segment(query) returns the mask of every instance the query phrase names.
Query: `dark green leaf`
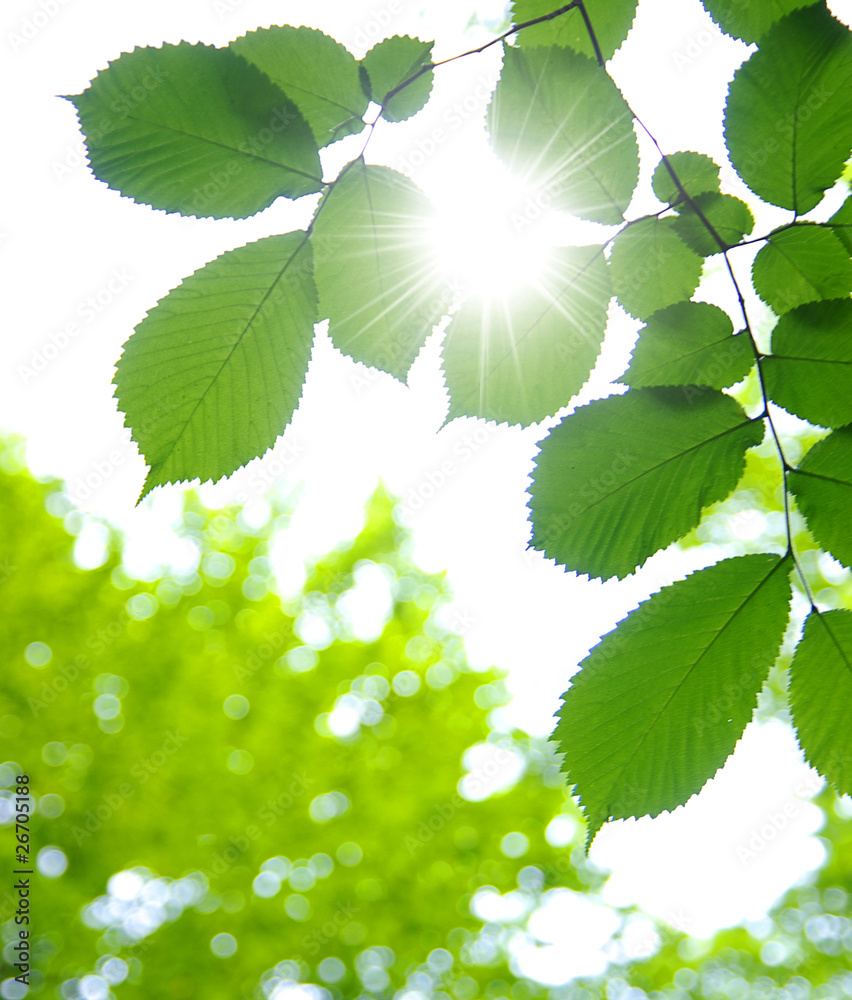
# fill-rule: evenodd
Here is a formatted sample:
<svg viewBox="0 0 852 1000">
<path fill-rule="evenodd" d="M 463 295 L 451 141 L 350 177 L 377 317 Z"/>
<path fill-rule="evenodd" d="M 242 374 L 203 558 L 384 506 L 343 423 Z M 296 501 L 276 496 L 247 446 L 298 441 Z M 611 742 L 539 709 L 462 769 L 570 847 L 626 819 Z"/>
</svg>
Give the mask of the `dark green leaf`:
<svg viewBox="0 0 852 1000">
<path fill-rule="evenodd" d="M 580 11 L 575 8 L 552 19 L 524 29 L 516 36 L 520 47 L 547 47 L 557 45 L 572 49 L 595 59 L 596 54 Z M 586 0 L 585 4 L 603 57 L 608 60 L 624 41 L 633 23 L 636 14 L 637 0 Z M 516 25 L 550 13 L 560 6 L 547 0 L 514 0 L 511 9 L 512 23 Z"/>
<path fill-rule="evenodd" d="M 646 218 L 626 227 L 614 240 L 610 263 L 613 290 L 623 308 L 637 318 L 646 319 L 659 310 L 691 296 L 699 283 L 703 263 L 702 258 L 686 245 L 674 228 L 675 220 Z"/>
<path fill-rule="evenodd" d="M 430 64 L 433 43 L 408 36 L 393 36 L 380 42 L 367 53 L 362 61 L 369 84 L 368 97 L 376 103 L 383 105 L 382 117 L 391 122 L 402 122 L 422 109 L 429 99 L 433 82 L 433 73 L 431 69 L 420 75 L 386 103 L 385 96 L 405 81 L 410 79 L 425 65 Z"/>
<path fill-rule="evenodd" d="M 688 387 L 639 389 L 588 404 L 562 420 L 541 443 L 530 490 L 533 531 L 531 545 L 570 570 L 604 578 L 626 576 L 653 553 L 682 537 L 699 523 L 702 508 L 725 498 L 734 488 L 744 468 L 746 450 L 760 442 L 764 429 L 761 420 L 749 420 L 734 399 L 714 389 Z"/>
<path fill-rule="evenodd" d="M 539 421 L 566 405 L 585 383 L 598 355 L 606 326 L 610 287 L 601 247 L 580 247 L 555 250 L 536 284 L 515 292 L 505 303 L 473 298 L 456 313 L 447 330 L 443 353 L 446 382 L 450 395 L 449 419 L 465 415 L 524 424 Z"/>
<path fill-rule="evenodd" d="M 668 162 L 675 172 L 682 187 L 691 198 L 708 193 L 718 193 L 720 189 L 720 167 L 708 156 L 694 152 L 678 152 L 667 156 Z M 655 169 L 652 179 L 652 187 L 657 198 L 664 203 L 676 203 L 682 201 L 683 197 L 673 179 L 665 162 L 661 161 Z"/>
<path fill-rule="evenodd" d="M 319 205 L 312 237 L 321 316 L 330 318 L 329 332 L 336 347 L 355 359 L 403 379 L 433 326 L 447 308 L 444 282 L 433 236 L 433 212 L 430 202 L 408 178 L 385 167 L 367 165 L 360 159 L 347 168 Z"/>
<path fill-rule="evenodd" d="M 792 413 L 812 423 L 827 427 L 836 427 L 852 422 L 852 300 L 845 299 L 807 304 L 782 315 L 772 334 L 772 356 L 763 359 L 762 368 L 767 391 L 771 399 Z"/>
<path fill-rule="evenodd" d="M 343 45 L 316 29 L 284 25 L 257 29 L 231 42 L 229 47 L 255 66 L 284 91 L 308 122 L 319 145 L 324 146 L 347 135 L 362 131 L 368 102 L 361 85 L 357 61 Z"/>
<path fill-rule="evenodd" d="M 816 206 L 841 173 L 852 146 L 852 37 L 846 27 L 835 20 L 821 3 L 785 16 L 761 38 L 761 47 L 738 70 L 730 86 L 725 115 L 725 136 L 731 163 L 745 183 L 764 200 L 803 215 Z"/>
<path fill-rule="evenodd" d="M 812 0 L 761 0 L 757 2 L 738 0 L 703 0 L 704 7 L 725 33 L 748 42 L 755 42 L 776 22 L 792 11 L 808 5 Z"/>
<path fill-rule="evenodd" d="M 629 615 L 590 652 L 566 694 L 554 735 L 565 758 L 564 767 L 589 820 L 588 845 L 607 820 L 657 814 L 683 804 L 713 776 L 733 751 L 753 713 L 758 694 L 780 648 L 789 613 L 790 586 L 786 560 L 766 553 L 726 560 L 661 590 Z"/>
<path fill-rule="evenodd" d="M 702 256 L 709 256 L 736 245 L 754 228 L 754 218 L 748 206 L 738 198 L 728 195 L 709 193 L 696 196 L 694 202 L 698 211 L 687 205 L 682 206 L 679 210 L 681 214 L 673 221 L 673 228 L 690 247 Z M 701 219 L 702 214 L 724 244 L 723 248 Z"/>
<path fill-rule="evenodd" d="M 629 368 L 619 381 L 634 387 L 674 385 L 705 385 L 720 389 L 731 385 L 744 377 L 755 362 L 748 337 L 744 335 L 732 336 L 733 328 L 730 318 L 722 309 L 708 303 L 687 301 L 675 304 L 654 314 L 640 332 L 639 339 L 633 351 Z"/>
<path fill-rule="evenodd" d="M 835 235 L 840 239 L 849 254 L 852 254 L 852 196 L 849 196 L 841 207 L 831 218 L 829 222 Z"/>
<path fill-rule="evenodd" d="M 807 520 L 809 529 L 819 544 L 845 566 L 852 566 L 852 533 L 849 514 L 852 509 L 852 427 L 843 427 L 835 431 L 812 447 L 795 471 L 789 472 L 788 483 L 799 507 Z"/>
<path fill-rule="evenodd" d="M 845 297 L 852 288 L 852 261 L 842 243 L 829 228 L 818 225 L 801 225 L 771 234 L 766 245 L 761 248 L 753 262 L 752 277 L 755 290 L 778 316 L 803 303 Z"/>
<path fill-rule="evenodd" d="M 316 294 L 312 273 L 311 249 L 304 231 L 269 237 L 223 254 L 185 279 L 150 311 L 126 344 L 115 374 L 118 403 L 150 468 L 142 496 L 158 485 L 192 479 L 218 480 L 266 451 L 284 431 L 298 405 L 310 355 L 316 314 Z"/>
<path fill-rule="evenodd" d="M 852 727 L 850 723 L 850 707 L 852 703 L 852 613 L 847 610 L 833 610 L 822 613 L 814 611 L 809 615 L 790 669 L 790 705 L 799 743 L 809 763 L 832 783 L 840 795 L 852 793 Z"/>
<path fill-rule="evenodd" d="M 317 147 L 306 122 L 285 95 L 258 70 L 230 50 L 184 43 L 139 49 L 124 54 L 99 73 L 84 93 L 72 98 L 85 134 L 91 167 L 97 177 L 126 196 L 164 210 L 188 215 L 243 218 L 262 210 L 282 195 L 294 198 L 322 189 L 322 174 Z"/>
<path fill-rule="evenodd" d="M 609 224 L 620 224 L 638 179 L 638 153 L 630 109 L 609 76 L 589 58 L 561 47 L 521 49 L 505 47 L 503 71 L 488 112 L 488 123 L 495 150 L 511 169 L 527 181 L 545 190 L 552 206 L 589 220 Z"/>
</svg>

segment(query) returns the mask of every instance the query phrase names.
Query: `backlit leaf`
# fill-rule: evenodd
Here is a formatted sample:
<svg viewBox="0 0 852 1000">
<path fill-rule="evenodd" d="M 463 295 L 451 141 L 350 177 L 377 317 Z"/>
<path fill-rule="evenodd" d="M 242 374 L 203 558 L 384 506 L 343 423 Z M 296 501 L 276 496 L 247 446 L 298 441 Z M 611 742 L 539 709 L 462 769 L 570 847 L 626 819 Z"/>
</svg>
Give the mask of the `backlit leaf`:
<svg viewBox="0 0 852 1000">
<path fill-rule="evenodd" d="M 523 29 L 518 33 L 517 42 L 521 47 L 547 47 L 557 45 L 569 48 L 594 58 L 595 52 L 585 23 L 579 10 L 575 8 L 561 14 L 557 17 Z M 586 0 L 585 5 L 604 59 L 609 59 L 620 46 L 629 32 L 635 17 L 637 0 Z M 516 25 L 548 14 L 558 8 L 549 0 L 514 0 L 511 9 L 512 22 Z"/>
<path fill-rule="evenodd" d="M 852 339 L 849 334 L 852 329 L 852 300 L 846 299 L 806 304 L 792 310 L 781 317 L 772 334 L 772 355 L 763 359 L 762 368 L 767 391 L 771 399 L 792 413 L 812 423 L 828 427 L 836 427 L 852 422 Z"/>
<path fill-rule="evenodd" d="M 350 165 L 320 202 L 312 235 L 321 318 L 329 317 L 329 332 L 336 347 L 357 360 L 403 379 L 432 328 L 449 304 L 432 233 L 433 211 L 430 202 L 408 178 L 385 167 L 367 165 L 359 159 Z"/>
<path fill-rule="evenodd" d="M 398 86 L 413 77 L 425 65 L 430 64 L 433 43 L 408 36 L 393 36 L 378 43 L 365 56 L 360 65 L 366 74 L 367 96 L 376 103 L 383 105 L 382 117 L 391 122 L 401 122 L 414 115 L 424 107 L 430 96 L 433 80 L 433 73 L 431 69 L 421 74 L 386 103 L 386 95 Z"/>
<path fill-rule="evenodd" d="M 607 308 L 610 297 L 609 279 L 601 247 L 555 249 L 536 283 L 515 291 L 505 300 L 490 297 L 470 299 L 454 316 L 448 328 L 443 351 L 446 382 L 450 395 L 449 419 L 465 415 L 512 423 L 530 424 L 552 414 L 569 402 L 585 383 L 599 353 L 607 321 Z"/>
<path fill-rule="evenodd" d="M 761 0 L 761 2 L 743 2 L 743 0 L 703 0 L 703 6 L 724 32 L 748 42 L 755 42 L 776 22 L 791 11 L 807 6 L 812 0 Z"/>
<path fill-rule="evenodd" d="M 119 405 L 150 469 L 142 496 L 158 485 L 192 479 L 217 480 L 269 449 L 286 428 L 299 401 L 311 351 L 316 310 L 310 243 L 302 231 L 266 238 L 225 253 L 186 278 L 148 313 L 126 344 L 115 377 Z"/>
<path fill-rule="evenodd" d="M 518 176 L 545 191 L 551 205 L 592 221 L 610 224 L 620 224 L 638 179 L 638 152 L 630 110 L 611 78 L 588 57 L 559 47 L 518 49 L 505 47 L 503 71 L 488 112 L 488 123 L 495 151 Z"/>
<path fill-rule="evenodd" d="M 825 612 L 812 611 L 807 620 L 790 669 L 790 705 L 799 743 L 804 751 L 807 761 L 831 782 L 840 794 L 852 793 L 852 730 L 849 715 L 852 704 L 852 612 L 845 610 L 832 610 Z"/>
<path fill-rule="evenodd" d="M 690 247 L 702 256 L 709 256 L 736 245 L 753 229 L 754 219 L 750 209 L 744 202 L 733 196 L 714 193 L 697 195 L 694 199 L 696 210 L 688 205 L 680 206 L 677 218 L 673 220 L 673 228 Z M 724 242 L 724 247 L 720 247 L 719 242 L 704 223 L 705 218 L 715 233 Z"/>
<path fill-rule="evenodd" d="M 626 576 L 655 552 L 682 537 L 700 522 L 701 509 L 728 496 L 743 471 L 746 450 L 760 443 L 764 430 L 762 420 L 749 420 L 734 399 L 713 389 L 686 386 L 677 388 L 638 389 L 586 405 L 565 418 L 542 441 L 532 477 L 530 508 L 533 526 L 531 546 L 568 569 L 598 577 Z"/>
<path fill-rule="evenodd" d="M 344 136 L 362 131 L 368 102 L 361 86 L 357 61 L 345 47 L 321 31 L 306 27 L 276 26 L 251 31 L 231 42 L 229 47 L 255 66 L 284 91 L 308 122 L 320 147 Z"/>
<path fill-rule="evenodd" d="M 811 448 L 799 464 L 798 469 L 790 472 L 788 478 L 789 487 L 807 521 L 809 529 L 819 544 L 847 567 L 852 567 L 852 528 L 848 514 L 852 508 L 852 427 L 847 426 L 836 430 Z"/>
<path fill-rule="evenodd" d="M 725 137 L 731 162 L 742 179 L 761 199 L 803 215 L 815 207 L 840 175 L 852 145 L 852 37 L 846 27 L 835 20 L 821 3 L 789 14 L 768 30 L 756 52 L 738 69 L 730 85 L 725 115 Z"/>
<path fill-rule="evenodd" d="M 726 560 L 664 588 L 632 612 L 592 650 L 566 692 L 554 736 L 565 759 L 564 768 L 589 820 L 588 845 L 607 820 L 657 814 L 678 807 L 699 791 L 729 757 L 752 716 L 761 687 L 779 651 L 788 618 L 791 592 L 788 561 L 775 555 L 757 554 Z"/>
<path fill-rule="evenodd" d="M 317 148 L 308 125 L 285 94 L 254 67 L 230 50 L 183 43 L 155 48 L 138 48 L 121 56 L 98 74 L 83 94 L 69 98 L 77 109 L 94 175 L 128 197 L 166 211 L 188 215 L 243 218 L 270 205 L 280 195 L 293 198 L 321 190 L 322 174 Z"/>
<path fill-rule="evenodd" d="M 688 301 L 675 304 L 652 315 L 640 333 L 638 341 L 633 351 L 629 368 L 619 381 L 634 387 L 673 385 L 705 385 L 720 389 L 731 385 L 745 376 L 754 363 L 754 356 L 748 337 L 744 335 L 733 336 L 732 322 L 723 310 L 709 303 Z"/>
<path fill-rule="evenodd" d="M 771 234 L 766 245 L 762 247 L 754 259 L 752 276 L 755 289 L 764 301 L 779 315 L 803 303 L 845 297 L 852 289 L 852 261 L 840 240 L 826 227 L 815 225 L 801 225 Z"/>
<path fill-rule="evenodd" d="M 678 235 L 673 219 L 646 218 L 628 226 L 615 238 L 610 259 L 610 267 L 613 290 L 623 308 L 637 318 L 646 319 L 659 310 L 691 296 L 700 281 L 703 261 Z"/>
<path fill-rule="evenodd" d="M 838 211 L 833 215 L 829 221 L 832 231 L 844 245 L 848 253 L 852 255 L 852 196 L 849 196 Z"/>
<path fill-rule="evenodd" d="M 676 152 L 666 158 L 687 195 L 694 197 L 707 193 L 718 193 L 720 189 L 720 167 L 707 155 L 694 152 Z M 665 162 L 661 161 L 655 169 L 652 179 L 652 187 L 657 198 L 664 203 L 675 203 L 683 201 L 683 196 L 675 183 Z"/>
</svg>

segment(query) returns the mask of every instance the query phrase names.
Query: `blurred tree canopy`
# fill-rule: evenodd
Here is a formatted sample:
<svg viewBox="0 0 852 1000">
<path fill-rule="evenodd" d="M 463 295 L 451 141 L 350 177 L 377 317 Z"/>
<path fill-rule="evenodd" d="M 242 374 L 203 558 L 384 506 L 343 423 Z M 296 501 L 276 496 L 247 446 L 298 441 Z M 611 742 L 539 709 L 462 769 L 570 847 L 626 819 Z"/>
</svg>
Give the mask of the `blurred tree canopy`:
<svg viewBox="0 0 852 1000">
<path fill-rule="evenodd" d="M 83 998 L 374 998 L 624 1000 L 652 997 L 852 997 L 852 907 L 846 889 L 852 868 L 848 802 L 822 792 L 828 861 L 809 884 L 792 889 L 766 920 L 698 943 L 631 910 L 607 909 L 597 898 L 607 876 L 584 857 L 582 824 L 549 745 L 501 726 L 506 689 L 497 673 L 474 672 L 465 661 L 462 640 L 446 626 L 446 583 L 414 566 L 388 494 L 376 491 L 359 537 L 314 566 L 299 598 L 279 598 L 273 569 L 274 541 L 290 520 L 288 504 L 275 498 L 267 524 L 254 528 L 235 510 L 210 511 L 188 492 L 177 533 L 197 550 L 198 569 L 135 581 L 122 564 L 122 539 L 110 528 L 104 565 L 81 570 L 72 555 L 87 518 L 72 508 L 58 481 L 36 482 L 24 468 L 13 440 L 0 452 L 0 507 L 6 531 L 0 561 L 4 670 L 0 699 L 0 841 L 6 874 L 14 867 L 14 776 L 29 774 L 33 805 L 32 969 L 29 988 L 14 980 L 15 904 L 10 873 L 0 889 L 4 965 L 0 996 Z M 567 929 L 549 929 L 542 915 L 558 901 L 576 903 L 574 920 L 601 920 L 599 971 L 554 987 L 533 979 L 520 953 L 558 949 Z"/>
</svg>

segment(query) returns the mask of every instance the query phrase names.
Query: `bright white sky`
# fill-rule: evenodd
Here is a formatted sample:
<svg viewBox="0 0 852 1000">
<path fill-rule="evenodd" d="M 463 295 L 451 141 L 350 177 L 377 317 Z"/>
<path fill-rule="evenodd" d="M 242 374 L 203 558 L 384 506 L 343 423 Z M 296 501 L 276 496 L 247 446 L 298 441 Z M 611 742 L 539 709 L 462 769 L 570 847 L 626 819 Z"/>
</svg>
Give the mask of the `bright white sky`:
<svg viewBox="0 0 852 1000">
<path fill-rule="evenodd" d="M 492 37 L 482 26 L 466 31 L 472 9 L 495 25 L 503 12 L 499 0 L 470 5 L 440 0 L 425 5 L 407 0 L 182 0 L 153 0 L 129 6 L 106 0 L 11 0 L 2 11 L 5 196 L 0 214 L 0 259 L 6 283 L 0 427 L 28 437 L 28 462 L 37 473 L 61 475 L 82 506 L 113 518 L 154 557 L 169 561 L 167 524 L 175 505 L 168 489 L 134 510 L 145 470 L 111 397 L 110 378 L 122 344 L 146 310 L 187 274 L 222 252 L 265 235 L 307 225 L 315 200 L 278 204 L 255 218 L 239 221 L 183 219 L 134 204 L 93 179 L 85 167 L 73 106 L 54 95 L 79 93 L 106 62 L 134 46 L 186 40 L 222 44 L 254 27 L 284 22 L 320 27 L 360 55 L 381 36 L 408 33 L 436 39 L 435 58 L 450 56 Z M 525 549 L 528 536 L 524 494 L 541 426 L 519 431 L 462 419 L 439 431 L 447 408 L 434 348 L 425 351 L 412 370 L 408 388 L 339 356 L 320 335 L 302 407 L 276 450 L 224 485 L 202 491 L 211 505 L 243 495 L 254 505 L 266 483 L 304 481 L 306 493 L 290 548 L 294 556 L 320 552 L 357 530 L 362 503 L 379 475 L 407 501 L 419 561 L 428 569 L 448 568 L 471 659 L 509 669 L 515 700 L 506 717 L 530 731 L 545 735 L 571 672 L 598 638 L 650 591 L 722 554 L 712 550 L 654 557 L 639 577 L 604 585 L 574 578 Z M 822 860 L 822 847 L 812 838 L 820 813 L 806 801 L 820 786 L 803 763 L 788 728 L 751 727 L 733 760 L 689 805 L 657 820 L 612 824 L 598 836 L 591 859 L 612 871 L 605 898 L 618 903 L 636 902 L 683 930 L 704 936 L 716 927 L 759 916 L 790 883 Z M 689 149 L 719 154 L 725 84 L 748 49 L 722 37 L 693 0 L 642 0 L 640 21 L 611 68 L 633 106 L 667 151 Z M 499 66 L 499 47 L 439 70 L 430 107 L 410 123 L 378 129 L 368 158 L 409 172 L 451 216 L 468 219 L 469 230 L 485 223 L 475 212 L 500 213 L 508 182 L 486 147 L 481 115 Z M 620 341 L 607 346 L 586 399 L 602 394 L 624 368 L 625 322 Z M 737 852 L 780 814 L 788 819 L 749 860 Z M 72 321 L 79 334 L 55 352 L 48 345 Z M 448 137 L 428 157 L 421 155 L 436 127 Z M 599 240 L 599 227 L 577 226 L 579 241 Z M 52 354 L 35 378 L 20 370 Z M 565 235 L 564 221 L 552 220 L 544 228 Z M 722 180 L 736 192 L 729 169 Z"/>
</svg>

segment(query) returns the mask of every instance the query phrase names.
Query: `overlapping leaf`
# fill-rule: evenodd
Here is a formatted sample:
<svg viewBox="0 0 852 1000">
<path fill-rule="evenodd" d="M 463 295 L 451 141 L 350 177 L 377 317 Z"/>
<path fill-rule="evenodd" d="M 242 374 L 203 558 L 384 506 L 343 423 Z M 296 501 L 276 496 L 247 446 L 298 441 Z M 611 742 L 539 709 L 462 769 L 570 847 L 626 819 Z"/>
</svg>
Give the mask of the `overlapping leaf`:
<svg viewBox="0 0 852 1000">
<path fill-rule="evenodd" d="M 742 179 L 761 199 L 803 215 L 814 208 L 840 175 L 852 145 L 852 37 L 848 29 L 833 18 L 822 3 L 789 14 L 769 29 L 761 39 L 761 46 L 736 73 L 731 84 L 725 114 L 725 138 L 731 162 Z"/>
<path fill-rule="evenodd" d="M 431 69 L 417 75 L 423 66 L 430 64 L 433 43 L 408 36 L 393 36 L 378 43 L 365 56 L 361 63 L 361 79 L 367 96 L 373 101 L 383 106 L 382 117 L 391 122 L 402 122 L 422 109 L 429 99 L 433 82 L 433 73 Z M 410 79 L 410 83 L 388 100 L 386 95 Z"/>
<path fill-rule="evenodd" d="M 681 186 L 688 196 L 693 198 L 699 195 L 710 193 L 720 193 L 720 167 L 708 156 L 699 153 L 686 151 L 673 153 L 666 157 L 669 167 L 664 160 L 656 167 L 652 179 L 653 192 L 660 201 L 671 204 L 683 201 L 683 197 L 671 174 L 672 169 L 675 173 Z"/>
<path fill-rule="evenodd" d="M 123 55 L 98 74 L 83 94 L 70 98 L 77 110 L 94 174 L 124 195 L 166 211 L 198 216 L 247 217 L 261 210 L 282 195 L 293 198 L 321 190 L 322 174 L 316 143 L 307 124 L 287 96 L 256 68 L 231 50 L 184 43 L 139 49 Z"/>
<path fill-rule="evenodd" d="M 803 635 L 797 647 L 790 671 L 790 705 L 799 743 L 804 751 L 807 761 L 831 782 L 840 794 L 852 794 L 852 728 L 849 717 L 852 700 L 852 613 L 847 610 L 834 610 L 826 612 L 811 612 L 805 624 Z"/>
<path fill-rule="evenodd" d="M 852 421 L 852 301 L 848 299 L 812 303 L 795 308 L 781 317 L 772 334 L 772 355 L 763 359 L 762 368 L 767 391 L 771 399 L 792 413 L 812 423 L 828 427 L 839 427 Z"/>
<path fill-rule="evenodd" d="M 229 48 L 258 68 L 283 91 L 296 106 L 309 124 L 317 142 L 321 146 L 363 129 L 363 118 L 368 102 L 361 86 L 357 61 L 343 45 L 316 29 L 284 25 L 257 29 L 231 42 Z"/>
<path fill-rule="evenodd" d="M 743 0 L 703 0 L 703 6 L 724 32 L 747 42 L 755 42 L 776 22 L 791 11 L 807 6 L 812 0 L 761 0 L 761 2 L 743 2 Z"/>
<path fill-rule="evenodd" d="M 795 471 L 789 472 L 788 483 L 812 533 L 821 546 L 846 566 L 852 566 L 852 531 L 849 514 L 852 509 L 852 427 L 843 427 L 835 431 L 812 447 Z"/>
<path fill-rule="evenodd" d="M 495 150 L 513 171 L 546 192 L 550 205 L 592 221 L 610 224 L 620 224 L 638 179 L 638 154 L 630 110 L 611 78 L 589 58 L 564 48 L 505 48 L 503 71 L 488 112 L 488 124 Z"/>
<path fill-rule="evenodd" d="M 536 282 L 505 299 L 477 297 L 467 302 L 454 316 L 448 328 L 443 351 L 446 382 L 450 395 L 449 420 L 464 414 L 525 425 L 542 419 L 566 405 L 585 383 L 599 353 L 606 325 L 610 286 L 601 246 L 555 250 Z"/>
<path fill-rule="evenodd" d="M 329 317 L 329 332 L 336 347 L 357 360 L 403 379 L 433 326 L 447 308 L 446 288 L 432 235 L 433 211 L 429 201 L 407 177 L 385 167 L 369 166 L 359 159 L 348 166 L 320 203 L 312 235 L 321 317 Z"/>
<path fill-rule="evenodd" d="M 763 300 L 779 315 L 804 303 L 847 296 L 852 288 L 852 261 L 842 243 L 829 228 L 818 225 L 802 225 L 773 233 L 755 257 L 752 273 L 754 287 Z"/>
<path fill-rule="evenodd" d="M 633 387 L 676 385 L 704 385 L 719 389 L 729 386 L 743 378 L 754 363 L 754 356 L 747 335 L 734 335 L 731 320 L 723 310 L 709 303 L 687 301 L 675 304 L 654 314 L 640 333 L 639 339 L 633 351 L 629 368 L 619 381 Z"/>
<path fill-rule="evenodd" d="M 150 468 L 142 496 L 158 485 L 192 479 L 218 480 L 267 450 L 285 430 L 300 399 L 311 351 L 316 313 L 316 293 L 312 274 L 311 249 L 306 233 L 298 232 L 266 238 L 223 254 L 188 277 L 151 310 L 124 347 L 115 378 L 119 405 Z"/>
<path fill-rule="evenodd" d="M 613 290 L 623 308 L 637 318 L 646 319 L 659 310 L 690 297 L 697 287 L 701 275 L 703 260 L 681 238 L 675 228 L 675 219 L 646 218 L 628 226 L 615 237 L 610 260 L 610 267 Z"/>
<path fill-rule="evenodd" d="M 754 219 L 750 209 L 744 202 L 734 196 L 715 193 L 698 194 L 693 200 L 695 208 L 689 205 L 679 206 L 679 216 L 672 221 L 673 228 L 689 247 L 702 256 L 710 256 L 737 245 L 753 229 Z M 724 244 L 720 247 L 719 239 Z"/>
<path fill-rule="evenodd" d="M 580 11 L 576 8 L 561 14 L 557 17 L 523 29 L 518 35 L 518 44 L 523 47 L 548 47 L 555 45 L 566 47 L 594 58 L 596 53 L 591 42 L 588 29 Z M 586 0 L 585 6 L 591 22 L 603 57 L 608 60 L 624 41 L 633 23 L 636 14 L 637 0 Z M 547 0 L 514 0 L 511 7 L 512 23 L 517 25 L 553 12 L 558 6 Z"/>
<path fill-rule="evenodd" d="M 749 420 L 733 398 L 710 388 L 687 387 L 639 389 L 588 404 L 562 420 L 541 443 L 530 489 L 533 530 L 531 545 L 570 570 L 604 578 L 625 576 L 656 551 L 679 539 L 698 524 L 703 507 L 725 498 L 735 486 L 743 470 L 746 450 L 759 443 L 763 435 L 763 421 Z"/>
<path fill-rule="evenodd" d="M 843 244 L 849 254 L 852 254 L 852 196 L 849 196 L 841 207 L 831 218 L 829 222 L 833 232 Z"/>
<path fill-rule="evenodd" d="M 588 844 L 607 820 L 657 814 L 685 803 L 718 770 L 733 751 L 753 713 L 759 692 L 780 648 L 789 613 L 790 588 L 787 559 L 761 553 L 726 560 L 663 589 L 641 605 L 601 640 L 581 665 L 566 695 L 554 735 L 565 758 L 564 768 L 589 820 Z"/>
</svg>

